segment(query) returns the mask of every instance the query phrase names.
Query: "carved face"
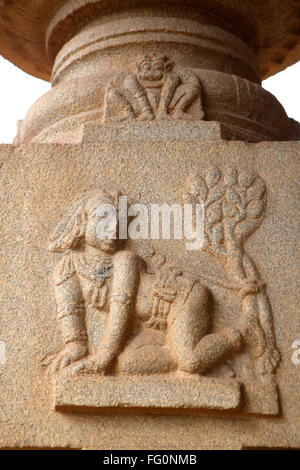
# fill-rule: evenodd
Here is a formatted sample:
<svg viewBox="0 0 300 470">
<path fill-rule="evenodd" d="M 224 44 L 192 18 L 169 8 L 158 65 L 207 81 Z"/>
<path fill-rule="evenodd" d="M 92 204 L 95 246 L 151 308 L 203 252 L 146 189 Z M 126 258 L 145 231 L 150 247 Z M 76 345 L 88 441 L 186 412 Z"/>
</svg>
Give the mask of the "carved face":
<svg viewBox="0 0 300 470">
<path fill-rule="evenodd" d="M 111 201 L 97 198 L 93 198 L 88 203 L 86 207 L 86 212 L 87 222 L 85 234 L 85 241 L 87 244 L 107 253 L 113 253 L 117 251 L 121 248 L 124 241 L 118 239 L 118 220 L 117 213 L 115 218 L 111 218 L 105 210 L 104 204 L 113 207 Z"/>
<path fill-rule="evenodd" d="M 147 56 L 142 59 L 138 64 L 139 75 L 143 80 L 158 81 L 162 80 L 165 74 L 170 66 L 170 64 L 167 58 L 163 56 Z"/>
</svg>

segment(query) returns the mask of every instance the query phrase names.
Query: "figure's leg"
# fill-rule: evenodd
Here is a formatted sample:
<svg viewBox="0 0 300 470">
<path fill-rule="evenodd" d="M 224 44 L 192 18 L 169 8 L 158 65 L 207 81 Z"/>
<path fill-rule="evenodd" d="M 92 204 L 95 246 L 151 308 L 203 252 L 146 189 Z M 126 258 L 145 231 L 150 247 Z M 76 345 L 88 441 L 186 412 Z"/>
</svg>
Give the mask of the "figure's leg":
<svg viewBox="0 0 300 470">
<path fill-rule="evenodd" d="M 124 92 L 128 101 L 131 104 L 135 117 L 140 120 L 153 120 L 154 118 L 153 110 L 148 98 L 147 93 L 145 89 L 136 77 L 130 76 L 124 81 Z"/>
<path fill-rule="evenodd" d="M 170 111 L 172 111 L 172 116 L 176 119 L 195 119 L 187 113 L 187 110 L 200 95 L 200 87 L 191 86 L 187 84 L 183 84 L 178 87 L 177 88 L 173 98 L 169 106 Z M 205 117 L 204 116 L 204 111 L 203 114 L 201 118 Z"/>
<path fill-rule="evenodd" d="M 180 80 L 178 76 L 171 74 L 166 77 L 166 79 L 162 88 L 158 107 L 157 112 L 157 119 L 169 119 L 170 104 L 176 93 L 176 89 L 180 84 Z"/>
<path fill-rule="evenodd" d="M 154 120 L 154 116 L 152 108 L 150 104 L 147 96 L 142 95 L 140 96 L 135 96 L 133 99 L 132 104 L 133 102 L 133 107 L 137 116 L 137 119 L 143 121 L 150 121 Z"/>
<path fill-rule="evenodd" d="M 135 114 L 132 106 L 128 100 L 116 88 L 112 87 L 107 90 L 105 101 L 105 105 L 104 122 L 120 122 L 126 120 L 135 118 Z"/>
<path fill-rule="evenodd" d="M 143 329 L 134 337 L 129 339 L 127 345 L 117 358 L 116 371 L 124 374 L 141 375 L 149 375 L 167 372 L 176 368 L 176 364 L 172 362 L 170 355 L 167 349 L 164 345 L 165 341 L 165 332 L 152 329 Z"/>
<path fill-rule="evenodd" d="M 171 359 L 168 350 L 164 347 L 148 345 L 140 348 L 134 351 L 121 353 L 118 359 L 118 363 L 117 368 L 120 373 L 135 375 L 149 375 L 169 372 L 170 371 L 175 368 L 175 363 Z"/>
<path fill-rule="evenodd" d="M 209 318 L 207 308 L 207 295 L 203 287 L 197 283 L 193 288 L 188 298 L 185 303 L 174 305 L 170 313 L 169 318 L 168 334 L 171 356 L 176 360 L 179 370 L 190 373 L 202 372 L 222 360 L 232 352 L 240 350 L 242 341 L 240 332 L 236 329 L 224 329 L 221 333 L 208 334 Z"/>
</svg>

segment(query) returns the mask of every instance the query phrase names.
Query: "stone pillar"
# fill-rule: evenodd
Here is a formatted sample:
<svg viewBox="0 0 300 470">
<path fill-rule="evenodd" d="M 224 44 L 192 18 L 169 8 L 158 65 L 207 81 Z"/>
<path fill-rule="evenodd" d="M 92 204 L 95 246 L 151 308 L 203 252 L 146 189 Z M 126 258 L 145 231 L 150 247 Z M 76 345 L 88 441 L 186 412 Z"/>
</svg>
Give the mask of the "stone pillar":
<svg viewBox="0 0 300 470">
<path fill-rule="evenodd" d="M 3 313 L 0 319 L 0 447 L 7 448 L 214 448 L 299 447 L 299 330 L 295 251 L 298 184 L 297 178 L 300 124 L 289 118 L 276 98 L 261 87 L 261 80 L 298 61 L 300 54 L 300 12 L 297 0 L 258 2 L 251 0 L 139 0 L 5 1 L 0 2 L 0 53 L 25 71 L 51 82 L 53 88 L 30 107 L 12 146 L 1 146 L 3 222 L 1 287 Z M 110 222 L 119 219 L 109 239 L 102 239 L 110 209 Z"/>
</svg>

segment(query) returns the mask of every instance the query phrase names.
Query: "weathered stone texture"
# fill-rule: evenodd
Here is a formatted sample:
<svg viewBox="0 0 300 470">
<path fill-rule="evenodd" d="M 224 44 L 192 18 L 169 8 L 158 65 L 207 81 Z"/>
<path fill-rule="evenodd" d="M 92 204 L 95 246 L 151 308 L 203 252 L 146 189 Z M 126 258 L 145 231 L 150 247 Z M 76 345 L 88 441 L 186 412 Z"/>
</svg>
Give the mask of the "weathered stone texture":
<svg viewBox="0 0 300 470">
<path fill-rule="evenodd" d="M 1 182 L 0 321 L 0 448 L 157 449 L 300 447 L 299 368 L 296 349 L 300 342 L 297 247 L 299 186 L 300 124 L 289 118 L 275 97 L 262 88 L 260 81 L 300 59 L 300 10 L 298 1 L 178 0 L 104 0 L 0 1 L 0 53 L 24 70 L 52 82 L 52 89 L 32 106 L 23 121 L 19 121 L 14 145 L 0 147 Z M 200 209 L 200 237 L 190 237 L 199 221 L 197 213 L 191 216 L 188 230 L 184 213 L 184 237 L 159 234 L 159 224 L 142 240 L 137 235 L 150 212 L 151 225 L 153 203 L 180 215 L 173 231 L 182 229 L 182 210 Z M 120 221 L 113 226 L 105 215 L 110 211 L 112 223 L 118 213 Z M 124 214 L 120 203 L 126 199 Z"/>
<path fill-rule="evenodd" d="M 11 146 L 0 147 L 3 163 L 1 174 L 2 185 L 1 260 L 1 312 L 1 340 L 7 344 L 7 363 L 0 366 L 1 421 L 0 426 L 0 447 L 144 448 L 221 448 L 264 447 L 299 447 L 299 368 L 291 360 L 293 341 L 299 337 L 298 296 L 295 253 L 297 242 L 297 200 L 299 196 L 298 169 L 299 143 L 255 144 L 193 141 L 152 143 L 144 141 L 143 146 L 133 140 L 124 147 L 123 142 L 74 145 L 32 145 L 15 148 Z M 86 410 L 79 408 L 75 414 L 70 414 L 84 399 L 84 377 L 80 378 L 80 385 L 72 391 L 75 402 L 70 406 L 68 391 L 62 389 L 58 404 L 69 405 L 62 411 L 55 411 L 54 385 L 49 366 L 52 356 L 62 347 L 53 289 L 52 276 L 54 262 L 47 249 L 49 235 L 64 214 L 76 194 L 100 187 L 107 191 L 116 186 L 133 201 L 154 202 L 175 202 L 179 200 L 184 182 L 191 171 L 202 175 L 210 164 L 217 164 L 222 171 L 229 165 L 242 170 L 253 170 L 262 177 L 267 189 L 268 199 L 264 222 L 247 244 L 247 250 L 254 259 L 265 282 L 272 306 L 276 339 L 282 358 L 276 374 L 276 381 L 279 391 L 279 414 L 272 417 L 259 415 L 267 412 L 269 396 L 274 400 L 274 390 L 267 391 L 263 383 L 251 398 L 262 408 L 258 415 L 248 415 L 249 397 L 242 391 L 242 409 L 233 412 L 215 411 L 212 415 L 206 410 L 157 413 L 116 408 L 108 413 L 100 410 L 91 393 L 87 395 Z M 175 241 L 159 243 L 159 251 L 165 251 L 168 260 L 184 266 L 201 277 L 206 286 L 205 277 L 224 278 L 224 272 L 204 252 L 193 252 L 192 258 L 186 251 L 183 241 Z M 225 289 L 209 285 L 215 299 L 215 307 L 211 312 L 214 326 L 218 328 L 240 314 L 239 304 Z M 244 384 L 253 380 L 250 366 L 243 355 L 239 356 L 234 361 L 238 376 L 244 374 Z M 132 388 L 137 387 L 132 376 Z M 133 391 L 138 400 L 144 399 Z"/>
</svg>

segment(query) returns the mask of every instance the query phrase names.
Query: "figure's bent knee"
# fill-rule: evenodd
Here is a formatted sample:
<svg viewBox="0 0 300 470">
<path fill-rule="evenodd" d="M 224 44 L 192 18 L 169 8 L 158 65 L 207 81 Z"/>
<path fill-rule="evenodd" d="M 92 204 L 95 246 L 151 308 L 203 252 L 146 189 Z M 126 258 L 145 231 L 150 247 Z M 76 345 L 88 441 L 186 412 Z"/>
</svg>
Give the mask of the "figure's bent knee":
<svg viewBox="0 0 300 470">
<path fill-rule="evenodd" d="M 197 281 L 193 286 L 193 287 L 188 297 L 188 301 L 191 303 L 195 303 L 196 304 L 201 308 L 206 308 L 208 301 L 208 292 L 206 288 L 201 284 Z"/>
<path fill-rule="evenodd" d="M 168 372 L 174 368 L 174 365 L 167 350 L 163 347 L 157 347 L 148 345 L 132 351 L 125 351 L 119 355 L 117 365 L 118 372 L 127 374 L 138 375 L 148 375 Z"/>
</svg>

